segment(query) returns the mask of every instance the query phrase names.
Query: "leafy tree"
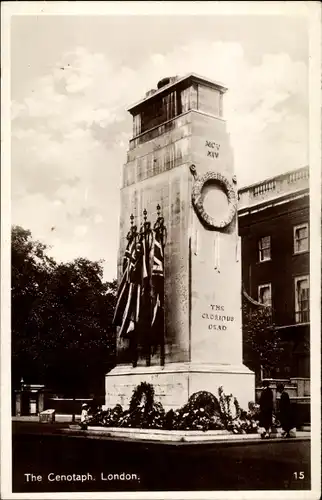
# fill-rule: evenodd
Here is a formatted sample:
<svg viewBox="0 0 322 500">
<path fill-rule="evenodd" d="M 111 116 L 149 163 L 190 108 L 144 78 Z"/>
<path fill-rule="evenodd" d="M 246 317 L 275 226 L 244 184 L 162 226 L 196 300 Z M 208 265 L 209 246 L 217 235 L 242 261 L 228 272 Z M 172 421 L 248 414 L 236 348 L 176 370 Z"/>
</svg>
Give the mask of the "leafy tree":
<svg viewBox="0 0 322 500">
<path fill-rule="evenodd" d="M 30 231 L 15 225 L 12 229 L 11 252 L 11 307 L 12 317 L 11 321 L 12 337 L 12 378 L 13 386 L 16 386 L 22 376 L 34 379 L 41 369 L 34 358 L 40 334 L 40 326 L 42 322 L 42 318 L 36 315 L 35 306 L 46 297 L 46 284 L 56 267 L 55 261 L 46 255 L 46 246 L 37 241 L 33 241 Z"/>
<path fill-rule="evenodd" d="M 104 375 L 114 366 L 115 354 L 115 334 L 112 322 L 116 298 L 116 281 L 109 283 L 103 281 L 103 273 L 102 262 L 93 262 L 82 257 L 71 262 L 58 264 L 46 254 L 47 248 L 41 243 L 33 240 L 30 232 L 16 226 L 12 230 L 12 364 L 13 386 L 17 386 L 21 377 L 27 382 L 45 383 L 50 389 L 64 395 L 84 395 L 103 391 Z"/>
<path fill-rule="evenodd" d="M 260 380 L 261 376 L 268 377 L 275 377 L 277 368 L 280 366 L 284 353 L 284 347 L 278 331 L 272 320 L 272 313 L 271 308 L 251 305 L 243 297 L 243 304 L 242 308 L 243 314 L 243 341 L 244 363 L 255 372 L 257 380 Z"/>
<path fill-rule="evenodd" d="M 104 374 L 113 366 L 115 353 L 115 333 L 112 323 L 116 294 L 116 282 L 104 283 L 102 279 L 103 273 L 101 263 L 81 258 L 69 263 L 58 265 L 56 271 L 48 284 L 48 293 L 45 314 L 47 328 L 42 337 L 43 341 L 43 351 L 47 353 L 46 359 L 48 371 L 48 383 L 53 387 L 64 387 L 64 393 L 72 395 L 89 392 L 94 388 L 93 381 L 101 379 L 104 383 Z M 57 366 L 56 357 L 60 357 L 60 362 Z M 50 342 L 54 342 L 55 348 L 53 349 Z"/>
</svg>

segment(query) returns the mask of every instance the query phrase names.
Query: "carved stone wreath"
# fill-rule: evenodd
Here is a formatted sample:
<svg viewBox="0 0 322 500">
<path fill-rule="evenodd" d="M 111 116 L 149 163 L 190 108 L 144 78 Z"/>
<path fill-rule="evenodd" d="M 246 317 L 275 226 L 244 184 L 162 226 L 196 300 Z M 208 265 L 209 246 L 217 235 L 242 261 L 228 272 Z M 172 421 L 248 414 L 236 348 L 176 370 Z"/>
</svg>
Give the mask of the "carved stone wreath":
<svg viewBox="0 0 322 500">
<path fill-rule="evenodd" d="M 236 212 L 237 206 L 237 202 L 235 190 L 233 186 L 225 176 L 216 172 L 210 171 L 202 176 L 195 176 L 195 181 L 192 190 L 192 202 L 196 212 L 204 224 L 210 228 L 217 229 L 221 229 L 229 225 L 232 221 Z M 228 200 L 228 210 L 225 218 L 221 219 L 209 215 L 204 208 L 204 203 L 205 195 L 203 192 L 205 185 L 218 184 L 222 188 L 226 195 Z M 194 174 L 196 170 L 191 168 L 192 173 Z"/>
</svg>

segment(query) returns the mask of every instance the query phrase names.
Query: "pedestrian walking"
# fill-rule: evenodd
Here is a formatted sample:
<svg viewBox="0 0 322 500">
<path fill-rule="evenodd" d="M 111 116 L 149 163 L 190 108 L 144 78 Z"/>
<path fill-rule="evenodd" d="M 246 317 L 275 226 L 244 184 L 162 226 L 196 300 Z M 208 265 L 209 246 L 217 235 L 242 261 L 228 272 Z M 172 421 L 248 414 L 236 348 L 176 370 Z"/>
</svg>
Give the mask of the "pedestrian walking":
<svg viewBox="0 0 322 500">
<path fill-rule="evenodd" d="M 80 425 L 82 430 L 86 430 L 88 425 L 89 417 L 89 408 L 87 404 L 85 403 L 83 404 L 82 405 L 81 417 L 81 421 Z"/>
<path fill-rule="evenodd" d="M 278 418 L 279 416 L 279 421 L 283 430 L 283 437 L 287 438 L 291 437 L 290 432 L 294 425 L 293 417 L 291 407 L 290 399 L 288 394 L 285 390 L 285 386 L 281 383 L 277 385 L 276 391 L 281 394 L 279 404 L 279 411 Z"/>
<path fill-rule="evenodd" d="M 270 437 L 270 430 L 272 425 L 273 405 L 273 393 L 271 389 L 270 390 L 270 385 L 268 381 L 263 381 L 263 389 L 260 398 L 260 408 L 259 423 L 263 430 L 261 434 L 262 439 Z"/>
</svg>

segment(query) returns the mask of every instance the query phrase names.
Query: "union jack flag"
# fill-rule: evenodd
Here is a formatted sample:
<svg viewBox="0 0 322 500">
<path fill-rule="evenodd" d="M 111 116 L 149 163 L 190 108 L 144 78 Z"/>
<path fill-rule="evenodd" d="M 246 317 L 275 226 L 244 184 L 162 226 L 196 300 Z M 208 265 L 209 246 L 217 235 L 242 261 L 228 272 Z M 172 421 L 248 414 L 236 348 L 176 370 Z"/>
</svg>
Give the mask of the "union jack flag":
<svg viewBox="0 0 322 500">
<path fill-rule="evenodd" d="M 122 318 L 121 327 L 118 335 L 123 336 L 128 334 L 135 329 L 135 327 L 139 320 L 141 295 L 142 280 L 142 276 L 144 272 L 143 257 L 143 246 L 141 242 L 136 242 L 130 257 L 129 262 L 127 282 L 127 288 L 126 301 Z"/>
<path fill-rule="evenodd" d="M 164 307 L 164 253 L 162 237 L 162 233 L 158 230 L 155 231 L 153 250 L 152 280 L 152 282 L 154 293 L 154 304 L 151 325 L 154 331 L 154 336 L 158 344 L 163 337 L 164 321 L 164 315 L 163 311 Z"/>
<path fill-rule="evenodd" d="M 144 228 L 146 229 L 142 236 L 142 280 L 141 293 L 139 307 L 139 317 L 137 325 L 137 337 L 140 348 L 141 354 L 145 356 L 147 364 L 148 366 L 150 363 L 151 337 L 151 317 L 152 313 L 151 306 L 151 267 L 150 263 L 152 231 L 148 228 Z"/>
<path fill-rule="evenodd" d="M 129 276 L 131 265 L 132 259 L 132 255 L 135 249 L 135 238 L 129 238 L 127 246 L 124 255 L 123 259 L 122 272 L 122 276 L 117 295 L 117 301 L 113 320 L 113 324 L 119 326 L 122 324 L 122 319 L 129 290 Z"/>
<path fill-rule="evenodd" d="M 129 337 L 136 345 L 140 345 L 145 353 L 147 364 L 150 363 L 151 346 L 161 346 L 161 358 L 164 358 L 164 308 L 164 280 L 163 229 L 157 226 L 154 231 L 153 239 L 149 223 L 144 222 L 139 233 L 133 231 L 129 240 L 124 254 L 122 266 L 122 277 L 118 291 L 116 308 L 114 316 L 114 324 L 120 327 L 119 332 L 119 337 Z M 150 260 L 151 250 L 153 254 L 153 266 Z"/>
</svg>

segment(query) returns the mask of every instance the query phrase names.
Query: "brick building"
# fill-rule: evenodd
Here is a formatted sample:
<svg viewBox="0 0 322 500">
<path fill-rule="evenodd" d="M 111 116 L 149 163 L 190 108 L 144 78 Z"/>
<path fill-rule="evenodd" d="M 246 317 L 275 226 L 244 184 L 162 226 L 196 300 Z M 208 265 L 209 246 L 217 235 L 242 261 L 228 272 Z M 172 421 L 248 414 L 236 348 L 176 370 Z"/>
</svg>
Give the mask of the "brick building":
<svg viewBox="0 0 322 500">
<path fill-rule="evenodd" d="M 241 237 L 242 259 L 242 277 L 244 289 L 251 298 L 272 307 L 273 322 L 278 326 L 286 354 L 286 363 L 278 368 L 277 378 L 310 378 L 309 349 L 310 326 L 309 236 L 309 167 L 304 167 L 244 188 L 239 190 L 239 233 Z"/>
</svg>

